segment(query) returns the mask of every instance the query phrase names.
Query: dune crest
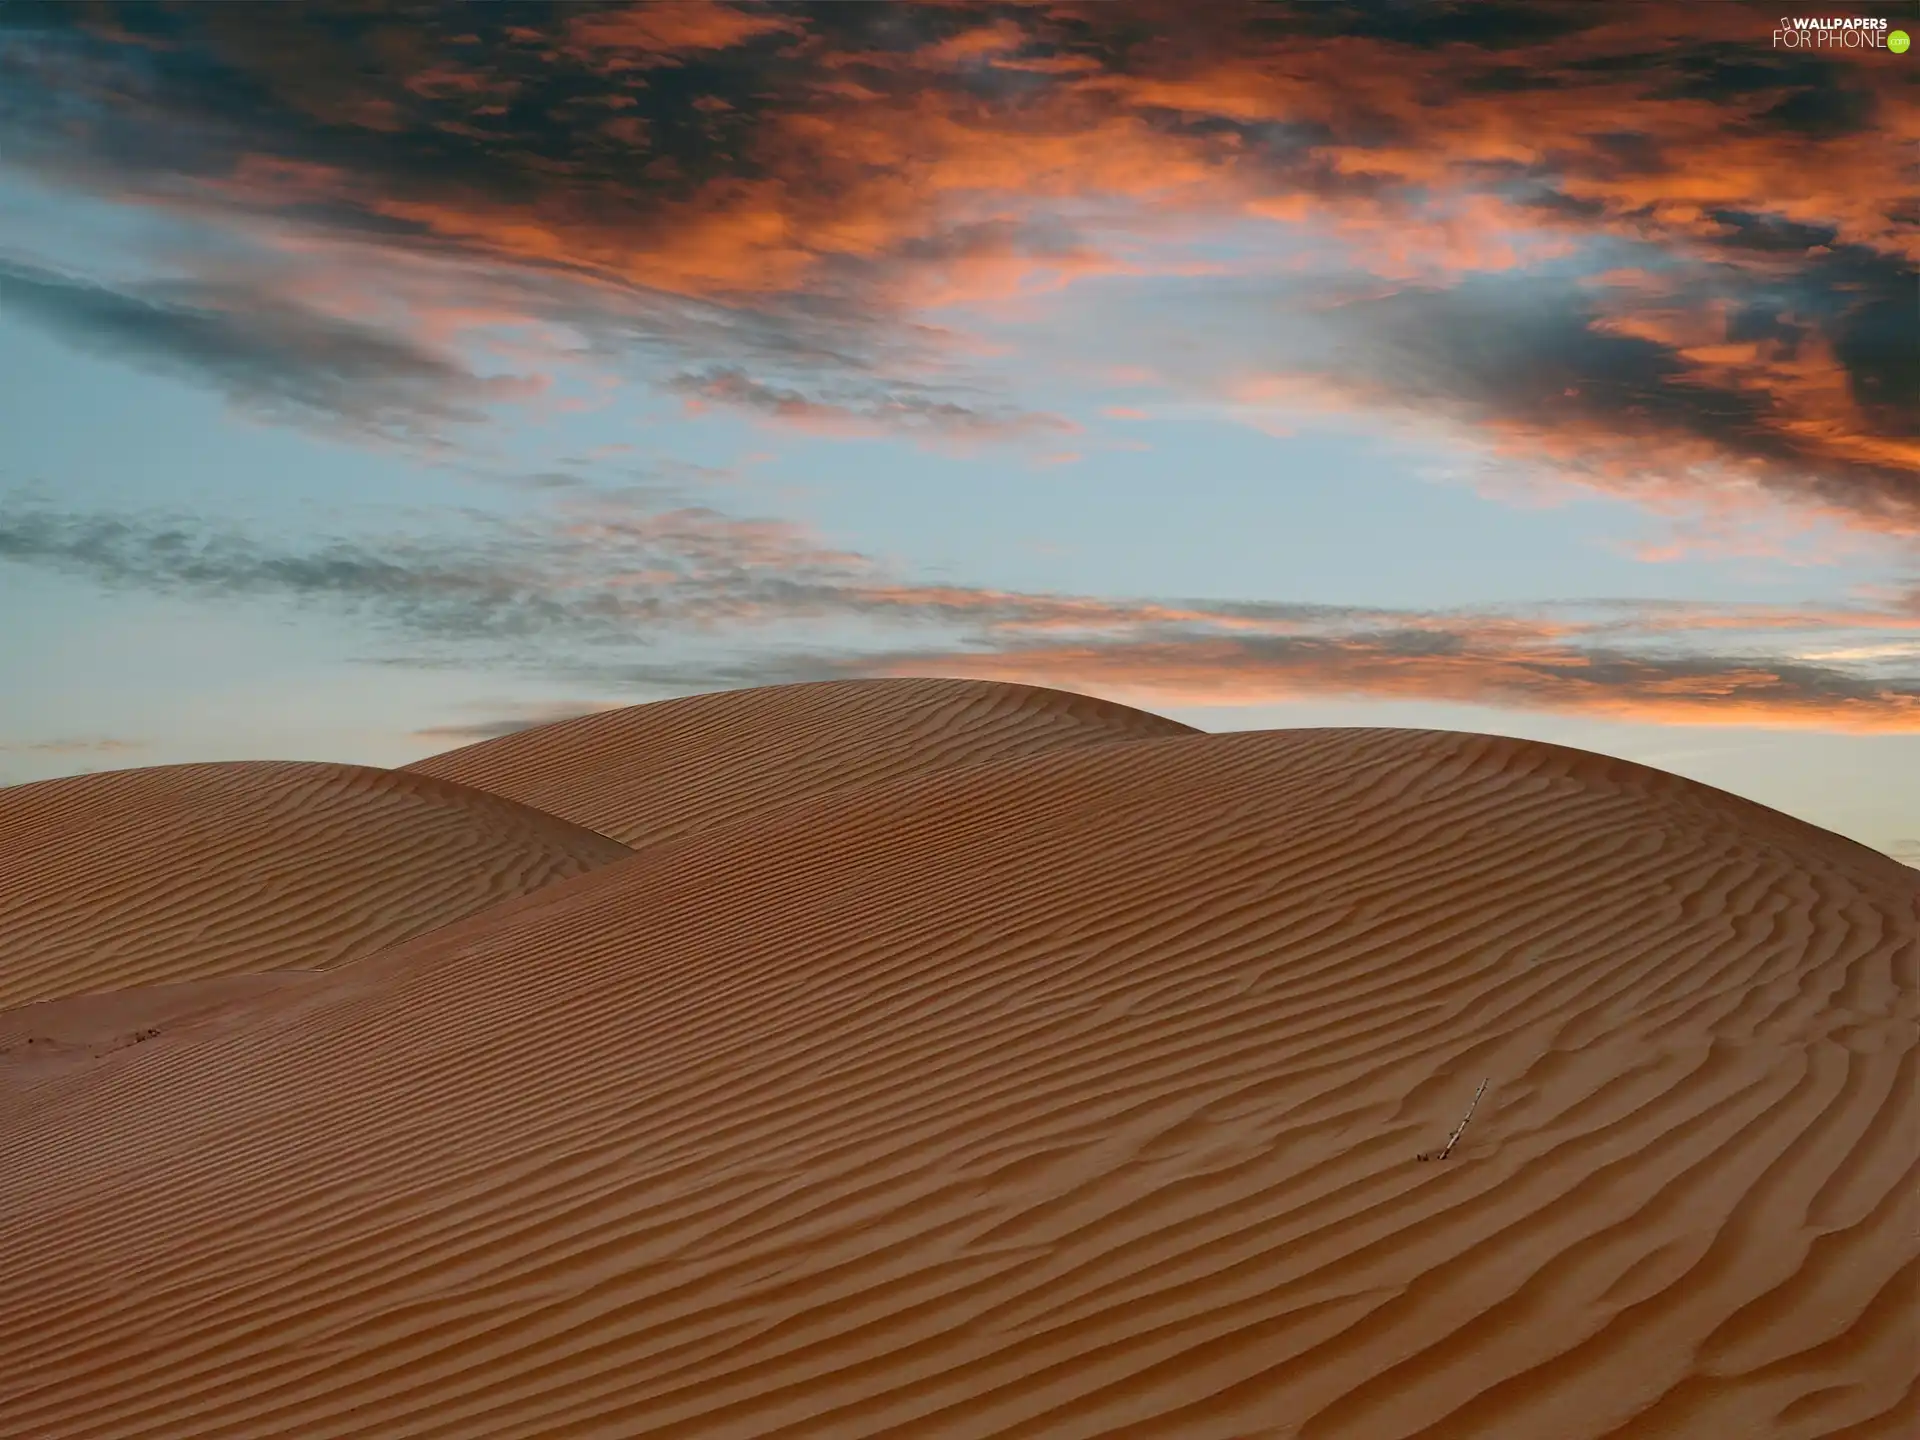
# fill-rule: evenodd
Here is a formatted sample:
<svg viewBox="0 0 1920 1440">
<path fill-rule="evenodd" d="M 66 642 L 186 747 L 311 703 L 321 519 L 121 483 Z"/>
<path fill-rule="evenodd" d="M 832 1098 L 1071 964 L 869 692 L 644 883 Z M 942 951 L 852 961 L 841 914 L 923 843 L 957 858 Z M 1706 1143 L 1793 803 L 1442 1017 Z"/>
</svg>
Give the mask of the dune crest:
<svg viewBox="0 0 1920 1440">
<path fill-rule="evenodd" d="M 494 738 L 425 759 L 405 767 L 510 797 L 635 846 L 666 840 L 823 795 L 975 763 L 1068 748 L 1197 733 L 1175 721 L 1091 697 L 1030 686 L 968 680 L 915 678 L 816 682 L 699 695 L 602 712 Z"/>
<path fill-rule="evenodd" d="M 1703 786 L 1580 752 L 1480 736 L 1369 730 L 1195 735 L 1013 755 L 736 815 L 330 972 L 296 997 L 261 996 L 258 1019 L 167 1055 L 134 1047 L 25 1091 L 0 1133 L 0 1435 L 85 1437 L 1061 1437 L 1651 1440 L 1676 1436 L 1888 1437 L 1909 1433 L 1917 1390 L 1920 882 L 1894 861 Z M 1482 1080 L 1487 1090 L 1448 1160 L 1418 1160 L 1444 1142 Z"/>
<path fill-rule="evenodd" d="M 55 997 L 257 970 L 317 969 L 345 963 L 482 908 L 622 857 L 626 847 L 581 827 L 489 794 L 427 777 L 358 766 L 299 762 L 234 762 L 109 771 L 0 789 L 0 1009 Z"/>
</svg>

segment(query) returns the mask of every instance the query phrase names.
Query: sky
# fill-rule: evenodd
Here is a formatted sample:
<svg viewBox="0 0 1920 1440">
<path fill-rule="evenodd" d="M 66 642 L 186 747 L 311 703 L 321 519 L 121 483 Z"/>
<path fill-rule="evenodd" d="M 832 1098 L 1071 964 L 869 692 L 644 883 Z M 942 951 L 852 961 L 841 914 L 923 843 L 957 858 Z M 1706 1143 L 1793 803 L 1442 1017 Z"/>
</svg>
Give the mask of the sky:
<svg viewBox="0 0 1920 1440">
<path fill-rule="evenodd" d="M 1627 757 L 1724 787 L 1920 864 L 1920 60 L 1884 44 L 1920 5 L 1468 3 L 262 4 L 7 4 L 0 33 L 0 784 L 123 766 L 274 756 L 388 765 L 563 716 L 694 692 L 828 678 L 935 674 L 1015 681 L 1104 695 L 1214 730 L 1310 725 L 1414 726 L 1514 734 Z M 1782 36 L 1794 17 L 1888 23 Z"/>
</svg>

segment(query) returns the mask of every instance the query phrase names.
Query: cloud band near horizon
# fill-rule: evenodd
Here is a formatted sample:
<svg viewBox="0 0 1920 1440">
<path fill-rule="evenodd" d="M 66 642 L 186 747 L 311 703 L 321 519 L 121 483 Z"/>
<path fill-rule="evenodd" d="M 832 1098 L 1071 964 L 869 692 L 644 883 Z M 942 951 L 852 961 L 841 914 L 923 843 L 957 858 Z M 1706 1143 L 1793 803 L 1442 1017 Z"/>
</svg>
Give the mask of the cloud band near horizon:
<svg viewBox="0 0 1920 1440">
<path fill-rule="evenodd" d="M 1920 733 L 1920 595 L 1876 609 L 1640 605 L 1615 601 L 1484 611 L 1401 611 L 1279 603 L 1233 604 L 1041 594 L 902 580 L 865 556 L 823 547 L 790 523 L 732 518 L 700 507 L 650 511 L 606 503 L 572 506 L 544 524 L 477 520 L 461 536 L 337 538 L 302 548 L 180 518 L 96 514 L 14 504 L 0 518 L 0 561 L 78 575 L 116 589 L 208 599 L 329 605 L 386 633 L 410 654 L 434 647 L 552 679 L 658 692 L 853 676 L 937 673 L 1047 685 L 1153 706 L 1246 706 L 1327 697 L 1439 701 L 1643 721 L 1877 733 Z M 866 639 L 820 642 L 821 626 L 857 628 Z M 1814 652 L 1780 642 L 1794 635 L 1820 637 Z"/>
</svg>

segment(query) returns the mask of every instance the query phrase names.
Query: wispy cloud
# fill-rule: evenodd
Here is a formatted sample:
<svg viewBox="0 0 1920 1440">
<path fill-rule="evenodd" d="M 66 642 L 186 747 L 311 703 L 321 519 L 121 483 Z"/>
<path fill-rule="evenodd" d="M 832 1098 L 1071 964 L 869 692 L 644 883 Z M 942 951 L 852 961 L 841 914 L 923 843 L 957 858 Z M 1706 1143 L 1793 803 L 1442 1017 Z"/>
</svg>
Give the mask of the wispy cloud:
<svg viewBox="0 0 1920 1440">
<path fill-rule="evenodd" d="M 0 742 L 0 752 L 42 755 L 110 755 L 131 753 L 150 748 L 147 742 L 114 738 L 92 738 L 77 737 L 33 742 Z"/>
<path fill-rule="evenodd" d="M 721 405 L 753 412 L 777 422 L 817 432 L 859 435 L 895 432 L 954 440 L 1003 438 L 1038 433 L 1071 431 L 1074 425 L 1059 417 L 1004 407 L 991 410 L 969 406 L 918 387 L 898 383 L 875 392 L 873 386 L 847 400 L 812 397 L 800 390 L 759 382 L 737 367 L 712 367 L 703 372 L 675 375 L 666 382 L 668 388 L 685 397 L 690 406 Z"/>
<path fill-rule="evenodd" d="M 0 258 L 0 310 L 48 325 L 84 345 L 151 368 L 188 374 L 214 386 L 240 405 L 278 418 L 330 428 L 342 423 L 381 433 L 422 437 L 449 423 L 480 421 L 489 403 L 531 396 L 542 388 L 539 377 L 482 378 L 451 358 L 380 329 L 315 312 L 270 293 L 238 286 L 179 282 L 112 286 Z"/>
<path fill-rule="evenodd" d="M 1649 605 L 1608 600 L 1472 612 L 1046 594 L 914 581 L 859 553 L 832 548 L 790 522 L 738 518 L 700 507 L 650 511 L 623 499 L 564 500 L 544 520 L 472 521 L 431 540 L 379 537 L 288 547 L 193 521 L 92 515 L 11 505 L 0 521 L 0 560 L 77 572 L 112 585 L 225 599 L 277 598 L 334 605 L 384 627 L 408 646 L 442 646 L 574 684 L 677 691 L 859 674 L 942 673 L 1050 684 L 1153 705 L 1242 705 L 1318 696 L 1440 700 L 1686 724 L 1773 726 L 1861 732 L 1920 731 L 1920 677 L 1906 648 L 1920 615 L 1905 607 Z M 1817 636 L 1830 651 L 1836 635 L 1852 635 L 1866 656 L 1809 659 L 1794 636 Z"/>
<path fill-rule="evenodd" d="M 1667 724 L 1809 729 L 1863 733 L 1920 732 L 1920 675 L 1896 681 L 1867 679 L 1834 668 L 1757 655 L 1700 653 L 1677 656 L 1603 649 L 1576 643 L 1521 645 L 1481 632 L 1470 616 L 1458 616 L 1447 630 L 1334 637 L 1268 636 L 1171 640 L 1010 649 L 988 654 L 913 654 L 867 665 L 884 673 L 938 672 L 1050 685 L 1163 706 L 1250 706 L 1326 697 L 1441 701 Z"/>
<path fill-rule="evenodd" d="M 510 546 L 497 541 L 451 549 L 436 543 L 389 540 L 377 544 L 338 541 L 303 550 L 275 549 L 239 532 L 176 518 L 64 512 L 15 506 L 0 518 L 0 559 L 83 575 L 109 588 L 241 600 L 256 597 L 329 602 L 395 625 L 411 635 L 452 640 L 490 638 L 501 643 L 584 623 L 586 610 L 555 597 L 552 577 L 533 574 L 516 562 Z"/>
</svg>

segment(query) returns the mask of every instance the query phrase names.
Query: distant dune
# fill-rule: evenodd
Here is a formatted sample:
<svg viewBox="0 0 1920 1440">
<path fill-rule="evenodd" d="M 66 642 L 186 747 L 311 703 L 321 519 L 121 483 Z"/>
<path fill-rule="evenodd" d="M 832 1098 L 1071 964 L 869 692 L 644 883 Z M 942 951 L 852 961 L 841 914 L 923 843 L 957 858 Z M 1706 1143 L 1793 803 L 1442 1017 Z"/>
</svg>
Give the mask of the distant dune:
<svg viewBox="0 0 1920 1440">
<path fill-rule="evenodd" d="M 157 912 L 106 882 L 55 931 L 29 866 L 3 868 L 0 954 L 18 994 L 70 997 L 1 1015 L 0 1205 L 0 1437 L 810 1437 L 1554 1440 L 1910 1436 L 1920 1407 L 1920 875 L 1862 847 L 1719 791 L 1620 761 L 1529 742 L 1414 730 L 1309 730 L 1204 736 L 1132 711 L 1018 686 L 905 681 L 779 688 L 636 708 L 487 742 L 394 774 L 395 785 L 455 778 L 635 845 L 613 859 L 524 822 L 573 877 L 516 886 L 378 940 L 362 909 L 413 915 L 398 899 L 519 850 L 475 819 L 464 849 L 421 832 L 374 854 L 380 799 L 348 806 L 317 784 L 277 811 L 210 782 L 197 802 L 257 836 L 182 868 L 168 960 L 138 968 L 106 960 Z M 281 867 L 309 871 L 301 965 L 256 933 L 260 972 L 335 964 L 327 974 L 208 978 L 189 955 Z M 69 781 L 62 854 L 132 873 L 147 850 L 118 840 L 123 788 L 153 771 Z M 157 977 L 191 983 L 82 996 Z"/>
<path fill-rule="evenodd" d="M 252 970 L 323 968 L 351 961 L 497 902 L 625 856 L 627 848 L 565 820 L 463 786 L 405 773 L 336 764 L 243 762 L 159 767 L 100 773 L 0 789 L 0 1007 L 64 995 Z"/>
<path fill-rule="evenodd" d="M 594 714 L 469 745 L 405 767 L 510 797 L 633 845 L 672 838 L 830 793 L 974 763 L 1117 741 L 1198 733 L 1177 722 L 1094 698 L 1028 686 L 953 679 L 840 681 L 715 693 Z"/>
</svg>

